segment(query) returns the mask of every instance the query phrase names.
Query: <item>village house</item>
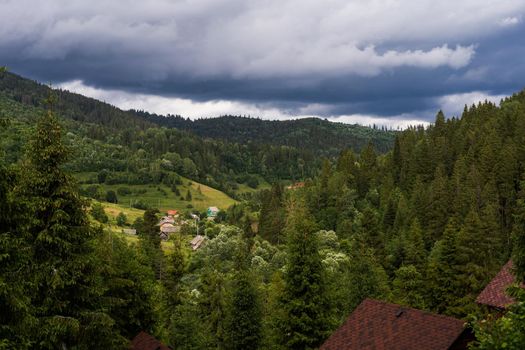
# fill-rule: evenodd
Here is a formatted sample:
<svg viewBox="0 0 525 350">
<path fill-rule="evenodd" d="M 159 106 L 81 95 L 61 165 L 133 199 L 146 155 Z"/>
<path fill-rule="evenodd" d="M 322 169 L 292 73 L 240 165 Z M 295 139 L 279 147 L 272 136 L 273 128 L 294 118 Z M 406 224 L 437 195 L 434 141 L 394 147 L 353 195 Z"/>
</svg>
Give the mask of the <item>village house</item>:
<svg viewBox="0 0 525 350">
<path fill-rule="evenodd" d="M 135 235 L 137 234 L 137 230 L 136 229 L 124 228 L 126 229 L 122 229 L 122 233 L 130 235 Z"/>
<path fill-rule="evenodd" d="M 294 190 L 296 189 L 305 187 L 305 182 L 299 182 L 295 183 L 286 187 L 287 190 Z"/>
<path fill-rule="evenodd" d="M 158 225 L 160 229 L 159 235 L 162 240 L 169 240 L 169 235 L 173 233 L 180 232 L 181 228 L 181 225 L 177 223 L 179 215 L 177 210 L 168 210 L 167 215 L 161 218 Z"/>
<path fill-rule="evenodd" d="M 194 251 L 198 249 L 203 245 L 205 240 L 205 236 L 200 235 L 196 235 L 192 240 L 190 243 L 191 246 Z"/>
<path fill-rule="evenodd" d="M 474 339 L 472 332 L 465 328 L 463 321 L 450 317 L 436 314 L 398 305 L 370 299 L 365 299 L 354 311 L 340 328 L 334 332 L 326 342 L 321 346 L 320 350 L 448 350 L 466 350 L 468 343 Z"/>
<path fill-rule="evenodd" d="M 160 226 L 160 237 L 163 241 L 168 239 L 170 234 L 178 232 L 180 232 L 181 228 L 181 226 L 170 223 L 165 223 L 161 225 Z"/>
<path fill-rule="evenodd" d="M 509 260 L 478 296 L 476 300 L 477 304 L 485 305 L 499 312 L 503 312 L 507 307 L 509 305 L 513 304 L 515 301 L 506 291 L 508 287 L 515 283 L 515 277 L 512 271 L 513 269 L 513 264 L 511 260 Z M 525 284 L 522 282 L 521 287 L 525 288 Z"/>
<path fill-rule="evenodd" d="M 160 226 L 166 223 L 174 224 L 176 219 L 171 216 L 165 216 L 161 218 L 159 222 L 159 226 Z"/>
<path fill-rule="evenodd" d="M 177 210 L 168 210 L 167 212 L 167 216 L 172 216 L 170 217 L 176 218 L 180 215 L 179 214 Z"/>
<path fill-rule="evenodd" d="M 216 207 L 214 206 L 207 208 L 207 215 L 208 219 L 214 219 L 217 215 L 220 210 Z"/>
</svg>

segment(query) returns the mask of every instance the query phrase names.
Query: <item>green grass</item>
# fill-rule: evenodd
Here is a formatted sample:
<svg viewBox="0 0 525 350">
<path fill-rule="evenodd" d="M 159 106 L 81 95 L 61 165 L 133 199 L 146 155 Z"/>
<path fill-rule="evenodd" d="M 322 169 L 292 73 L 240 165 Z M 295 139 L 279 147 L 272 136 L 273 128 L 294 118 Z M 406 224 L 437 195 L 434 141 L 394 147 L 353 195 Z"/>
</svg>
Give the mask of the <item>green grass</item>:
<svg viewBox="0 0 525 350">
<path fill-rule="evenodd" d="M 256 192 L 262 190 L 271 188 L 271 186 L 265 179 L 260 176 L 256 175 L 259 181 L 259 184 L 257 188 L 253 188 L 243 183 L 239 184 L 238 183 L 238 188 L 235 192 L 238 194 L 247 193 L 251 193 Z"/>
<path fill-rule="evenodd" d="M 126 215 L 129 223 L 133 223 L 133 221 L 139 217 L 142 217 L 145 211 L 143 210 L 132 208 L 127 207 L 123 205 L 105 202 L 100 202 L 104 207 L 106 213 L 110 219 L 110 222 L 116 223 L 116 218 L 119 213 L 122 212 Z"/>
<path fill-rule="evenodd" d="M 183 211 L 194 209 L 202 212 L 212 205 L 224 210 L 237 202 L 224 193 L 218 190 L 183 177 L 181 177 L 183 183 L 177 186 L 180 192 L 180 196 L 175 195 L 169 187 L 162 184 L 156 185 L 133 185 L 121 184 L 111 185 L 103 184 L 99 185 L 103 193 L 112 190 L 116 192 L 121 187 L 126 187 L 130 189 L 132 193 L 128 195 L 118 195 L 119 205 L 112 205 L 116 216 L 120 210 L 125 212 L 129 219 L 135 215 L 140 215 L 139 212 L 133 211 L 132 204 L 141 201 L 151 207 L 157 208 L 161 211 L 172 209 Z M 93 177 L 94 173 L 80 173 L 75 175 L 78 181 L 85 181 Z M 190 191 L 192 199 L 188 201 L 185 200 L 188 190 Z M 83 184 L 84 188 L 91 185 Z M 109 202 L 106 207 L 111 208 Z M 124 209 L 130 212 L 129 216 Z"/>
</svg>

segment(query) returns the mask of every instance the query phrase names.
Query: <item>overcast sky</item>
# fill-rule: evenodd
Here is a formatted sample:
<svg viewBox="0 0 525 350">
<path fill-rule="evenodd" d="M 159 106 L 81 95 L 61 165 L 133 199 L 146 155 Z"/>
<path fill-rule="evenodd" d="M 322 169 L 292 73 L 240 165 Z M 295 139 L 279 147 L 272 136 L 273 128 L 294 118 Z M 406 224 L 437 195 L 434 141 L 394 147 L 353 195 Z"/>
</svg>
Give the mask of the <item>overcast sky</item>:
<svg viewBox="0 0 525 350">
<path fill-rule="evenodd" d="M 193 118 L 218 116 L 226 114 L 248 115 L 271 119 L 282 119 L 312 115 L 345 122 L 399 126 L 432 120 L 440 108 L 449 116 L 460 114 L 464 104 L 486 99 L 496 101 L 525 87 L 525 0 L 316 0 L 188 0 L 184 1 L 78 0 L 0 0 L 0 64 L 21 75 L 104 100 L 125 109 L 134 108 L 165 114 L 171 113 Z"/>
</svg>

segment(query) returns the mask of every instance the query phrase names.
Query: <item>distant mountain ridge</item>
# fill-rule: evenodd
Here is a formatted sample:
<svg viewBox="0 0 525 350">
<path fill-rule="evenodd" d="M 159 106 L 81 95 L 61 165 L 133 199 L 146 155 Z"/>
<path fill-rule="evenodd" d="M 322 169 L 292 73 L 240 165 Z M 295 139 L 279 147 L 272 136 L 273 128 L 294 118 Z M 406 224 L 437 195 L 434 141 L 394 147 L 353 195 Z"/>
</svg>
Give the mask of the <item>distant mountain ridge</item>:
<svg viewBox="0 0 525 350">
<path fill-rule="evenodd" d="M 124 111 L 107 103 L 65 90 L 55 89 L 54 92 L 57 96 L 56 110 L 65 118 L 96 124 L 115 129 L 136 128 L 143 130 L 157 126 L 180 129 L 205 138 L 219 139 L 240 144 L 253 143 L 292 147 L 311 152 L 318 156 L 335 157 L 344 149 L 349 148 L 359 151 L 371 141 L 376 150 L 383 153 L 392 148 L 396 132 L 357 125 L 338 123 L 316 118 L 308 118 L 284 121 L 264 120 L 257 118 L 234 116 L 224 116 L 215 118 L 191 120 L 178 116 L 164 116 L 137 110 Z M 0 80 L 0 93 L 18 102 L 36 107 L 44 107 L 43 100 L 49 96 L 50 87 L 7 71 Z"/>
<path fill-rule="evenodd" d="M 227 115 L 215 118 L 208 118 L 192 120 L 177 116 L 163 116 L 142 111 L 130 111 L 142 117 L 147 121 L 164 126 L 189 131 L 203 137 L 215 138 L 244 144 L 252 142 L 294 147 L 311 151 L 316 154 L 327 156 L 336 156 L 342 149 L 351 148 L 358 152 L 370 142 L 374 145 L 375 149 L 382 153 L 392 148 L 396 132 L 391 130 L 372 128 L 355 124 L 344 124 L 314 117 L 282 121 L 274 120 L 265 120 L 258 118 Z"/>
</svg>

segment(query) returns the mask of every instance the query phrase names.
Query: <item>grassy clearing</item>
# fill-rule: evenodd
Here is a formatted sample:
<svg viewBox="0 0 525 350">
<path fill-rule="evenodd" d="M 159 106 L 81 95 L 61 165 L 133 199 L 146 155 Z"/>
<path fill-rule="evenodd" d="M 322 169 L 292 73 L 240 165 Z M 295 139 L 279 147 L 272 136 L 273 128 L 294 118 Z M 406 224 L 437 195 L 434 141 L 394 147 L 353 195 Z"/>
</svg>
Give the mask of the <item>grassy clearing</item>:
<svg viewBox="0 0 525 350">
<path fill-rule="evenodd" d="M 122 210 L 131 221 L 138 216 L 142 215 L 143 211 L 132 208 L 132 204 L 140 201 L 151 207 L 159 208 L 160 211 L 165 211 L 171 209 L 175 209 L 181 211 L 186 211 L 195 209 L 202 212 L 211 206 L 216 206 L 222 209 L 226 209 L 230 206 L 236 203 L 236 201 L 224 193 L 218 190 L 183 177 L 181 177 L 183 183 L 177 186 L 180 195 L 176 195 L 169 187 L 162 184 L 156 185 L 136 185 L 118 184 L 114 185 L 100 184 L 100 189 L 103 194 L 112 189 L 118 194 L 119 205 L 104 203 L 109 215 L 116 216 Z M 93 173 L 83 173 L 75 175 L 80 182 L 93 176 Z M 132 193 L 125 195 L 119 195 L 118 188 L 128 188 Z M 187 200 L 188 190 L 191 195 L 191 200 Z M 83 188 L 90 186 L 85 184 Z"/>
<path fill-rule="evenodd" d="M 116 218 L 119 213 L 122 212 L 126 215 L 129 223 L 133 223 L 133 221 L 139 217 L 142 217 L 145 211 L 143 210 L 132 208 L 118 204 L 111 203 L 105 202 L 100 202 L 103 206 L 106 213 L 110 219 L 110 223 L 111 222 L 116 224 Z"/>
</svg>

